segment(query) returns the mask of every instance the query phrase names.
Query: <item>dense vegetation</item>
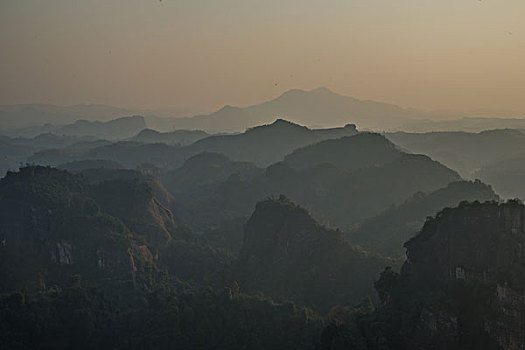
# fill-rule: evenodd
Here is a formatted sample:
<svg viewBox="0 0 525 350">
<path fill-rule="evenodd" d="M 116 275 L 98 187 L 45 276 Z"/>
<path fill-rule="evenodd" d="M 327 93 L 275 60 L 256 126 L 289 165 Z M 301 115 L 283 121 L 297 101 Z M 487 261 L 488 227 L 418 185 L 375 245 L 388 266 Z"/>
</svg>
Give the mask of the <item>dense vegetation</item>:
<svg viewBox="0 0 525 350">
<path fill-rule="evenodd" d="M 487 348 L 510 347 L 524 339 L 519 326 L 525 292 L 525 268 L 523 262 L 524 207 L 518 202 L 498 203 L 498 195 L 482 181 L 462 181 L 457 173 L 426 156 L 406 153 L 383 136 L 372 133 L 356 133 L 355 126 L 315 131 L 280 119 L 272 124 L 251 129 L 242 134 L 207 136 L 201 132 L 161 133 L 146 131 L 130 141 L 110 142 L 77 137 L 48 135 L 30 139 L 1 138 L 7 147 L 28 147 L 25 151 L 41 149 L 39 145 L 55 144 L 57 148 L 36 153 L 32 159 L 60 165 L 60 169 L 30 165 L 9 173 L 0 181 L 0 348 L 89 348 L 274 349 L 326 349 Z M 509 160 L 505 168 L 520 173 L 519 161 Z M 204 138 L 185 146 L 184 137 Z M 481 170 L 500 178 L 494 167 Z M 403 244 L 406 240 L 407 258 L 403 268 Z"/>
<path fill-rule="evenodd" d="M 332 322 L 327 310 L 339 303 L 347 305 L 348 310 L 368 295 L 374 297 L 371 285 L 377 274 L 389 261 L 350 246 L 339 232 L 327 230 L 315 222 L 306 211 L 283 198 L 261 202 L 247 228 L 244 252 L 239 259 L 209 245 L 205 238 L 194 234 L 188 229 L 165 224 L 171 213 L 160 214 L 153 190 L 142 175 L 117 169 L 88 170 L 87 177 L 48 167 L 28 166 L 15 173 L 9 173 L 0 183 L 2 245 L 0 249 L 1 274 L 0 329 L 2 348 L 10 349 L 31 348 L 157 348 L 206 349 L 215 347 L 228 349 L 249 348 L 313 349 L 320 344 L 323 328 Z M 256 218 L 268 215 L 267 206 L 277 208 L 277 213 L 291 219 L 279 230 L 287 237 L 294 237 L 307 226 L 312 227 L 321 240 L 319 245 L 305 245 L 303 240 L 288 241 L 287 245 L 297 253 L 282 261 L 285 273 L 279 276 L 294 282 L 291 290 L 273 290 L 258 283 L 255 277 L 262 272 L 259 265 L 244 260 L 261 249 L 280 250 L 280 246 L 260 246 L 256 241 L 271 233 Z M 152 232 L 164 231 L 168 239 L 159 240 Z M 280 268 L 278 264 L 267 271 L 270 276 Z M 269 292 L 277 302 L 262 294 L 260 290 Z M 302 278 L 313 269 L 319 270 L 306 279 Z M 252 239 L 253 229 L 262 235 Z M 334 284 L 336 275 L 343 282 Z"/>
</svg>

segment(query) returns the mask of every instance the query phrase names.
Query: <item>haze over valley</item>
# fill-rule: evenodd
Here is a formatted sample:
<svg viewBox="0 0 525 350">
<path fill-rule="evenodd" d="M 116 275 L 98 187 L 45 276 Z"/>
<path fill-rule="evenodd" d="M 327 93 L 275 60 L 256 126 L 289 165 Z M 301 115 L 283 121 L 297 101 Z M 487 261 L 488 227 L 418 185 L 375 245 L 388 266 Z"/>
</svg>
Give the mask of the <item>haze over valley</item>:
<svg viewBox="0 0 525 350">
<path fill-rule="evenodd" d="M 525 63 L 525 4 L 521 1 L 324 1 L 174 1 L 114 0 L 72 1 L 53 0 L 4 2 L 0 7 L 0 349 L 298 349 L 327 350 L 360 349 L 525 349 Z"/>
</svg>

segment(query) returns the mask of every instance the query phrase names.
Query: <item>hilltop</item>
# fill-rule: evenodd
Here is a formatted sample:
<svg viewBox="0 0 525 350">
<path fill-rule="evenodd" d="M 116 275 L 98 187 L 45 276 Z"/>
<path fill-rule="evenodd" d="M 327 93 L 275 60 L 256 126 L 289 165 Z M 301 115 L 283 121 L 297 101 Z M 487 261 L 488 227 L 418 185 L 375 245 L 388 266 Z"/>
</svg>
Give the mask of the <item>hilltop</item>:
<svg viewBox="0 0 525 350">
<path fill-rule="evenodd" d="M 283 159 L 287 154 L 300 147 L 328 139 L 334 139 L 346 136 L 350 136 L 357 133 L 355 125 L 348 125 L 339 128 L 325 129 L 312 129 L 281 119 L 277 119 L 271 124 L 258 126 L 247 130 L 243 133 L 234 135 L 218 135 L 205 138 L 198 141 L 184 149 L 185 155 L 192 155 L 204 152 L 212 152 L 221 153 L 234 160 L 239 161 L 248 161 L 253 162 L 259 165 L 267 166 Z"/>
<path fill-rule="evenodd" d="M 351 123 L 358 124 L 363 128 L 384 130 L 402 123 L 413 117 L 426 115 L 422 112 L 417 112 L 410 109 L 404 109 L 391 104 L 371 101 L 365 101 L 342 95 L 333 92 L 326 88 L 322 87 L 308 91 L 296 89 L 287 91 L 275 99 L 255 105 L 243 108 L 228 106 L 210 114 L 178 119 L 172 119 L 174 127 L 178 129 L 200 129 L 209 132 L 223 132 L 240 131 L 257 125 L 269 123 L 276 118 L 283 118 L 293 122 L 312 127 L 329 127 Z"/>
<path fill-rule="evenodd" d="M 170 145 L 187 145 L 192 143 L 201 139 L 210 136 L 206 132 L 199 130 L 178 130 L 167 132 L 161 132 L 151 129 L 143 129 L 136 135 L 130 138 L 128 140 L 141 143 L 164 143 Z"/>
<path fill-rule="evenodd" d="M 525 262 L 521 248 L 525 242 L 525 205 L 515 201 L 505 203 L 487 202 L 461 203 L 457 208 L 447 208 L 427 220 L 419 234 L 406 242 L 407 258 L 399 275 L 387 269 L 375 285 L 383 302 L 379 316 L 390 320 L 392 333 L 398 334 L 397 341 L 405 347 L 424 348 L 453 348 L 518 349 L 525 341 L 525 333 L 522 326 L 525 304 L 525 279 L 524 270 Z"/>
<path fill-rule="evenodd" d="M 244 234 L 244 242 L 239 261 L 239 268 L 241 272 L 240 282 L 242 287 L 249 291 L 261 291 L 275 298 L 292 299 L 304 305 L 311 305 L 322 310 L 326 310 L 335 305 L 354 305 L 368 295 L 373 296 L 372 284 L 384 266 L 391 265 L 393 261 L 364 251 L 350 245 L 339 231 L 329 229 L 316 222 L 305 209 L 297 206 L 283 196 L 278 199 L 269 199 L 257 203 L 255 210 L 246 224 Z"/>
<path fill-rule="evenodd" d="M 347 230 L 369 218 L 377 215 L 391 206 L 401 204 L 418 191 L 431 192 L 461 179 L 458 174 L 425 156 L 405 153 L 379 134 L 359 133 L 355 135 L 331 140 L 327 140 L 298 149 L 287 156 L 284 161 L 273 164 L 254 176 L 244 176 L 232 167 L 220 176 L 225 181 L 215 183 L 206 189 L 190 186 L 181 198 L 180 206 L 184 212 L 184 223 L 200 229 L 215 226 L 223 222 L 248 217 L 256 202 L 262 198 L 284 194 L 299 205 L 309 209 L 312 215 L 324 223 Z M 183 181 L 177 186 L 177 177 L 171 176 L 164 179 L 171 189 L 184 190 Z M 215 163 L 211 161 L 205 166 L 213 167 Z"/>
<path fill-rule="evenodd" d="M 499 197 L 490 186 L 478 181 L 457 181 L 430 193 L 418 192 L 401 204 L 390 208 L 376 216 L 368 219 L 356 230 L 348 234 L 348 239 L 353 242 L 373 251 L 377 251 L 386 256 L 403 256 L 405 252 L 402 244 L 418 232 L 428 217 L 434 215 L 446 207 L 455 207 L 461 202 L 466 201 L 473 202 L 498 201 Z"/>
</svg>

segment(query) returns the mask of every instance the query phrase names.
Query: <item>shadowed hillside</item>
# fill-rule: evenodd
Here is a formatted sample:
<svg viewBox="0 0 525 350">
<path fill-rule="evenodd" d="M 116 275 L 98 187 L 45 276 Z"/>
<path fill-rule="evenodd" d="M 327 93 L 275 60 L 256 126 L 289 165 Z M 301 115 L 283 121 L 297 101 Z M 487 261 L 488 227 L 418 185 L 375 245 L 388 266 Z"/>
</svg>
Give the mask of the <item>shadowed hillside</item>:
<svg viewBox="0 0 525 350">
<path fill-rule="evenodd" d="M 525 133 L 520 130 L 504 129 L 483 131 L 478 133 L 454 132 L 408 133 L 403 132 L 387 134 L 385 136 L 399 146 L 411 152 L 425 154 L 453 169 L 457 171 L 463 176 L 470 178 L 474 176 L 476 171 L 486 165 L 522 154 L 525 149 Z"/>
<path fill-rule="evenodd" d="M 478 181 L 472 182 L 463 181 L 451 183 L 445 187 L 429 193 L 418 192 L 412 197 L 400 205 L 391 207 L 377 216 L 366 220 L 356 231 L 349 233 L 348 239 L 352 242 L 387 256 L 400 256 L 404 255 L 403 243 L 419 231 L 428 216 L 432 216 L 443 208 L 456 206 L 463 201 L 478 201 L 482 202 L 494 200 L 499 200 L 499 196 L 495 194 L 491 187 Z"/>
<path fill-rule="evenodd" d="M 2 237 L 2 245 L 0 255 L 1 265 L 8 268 L 2 269 L 1 284 L 2 291 L 10 291 L 25 286 L 32 290 L 44 289 L 46 283 L 62 284 L 67 282 L 71 275 L 80 274 L 91 282 L 100 281 L 105 278 L 128 279 L 139 263 L 151 262 L 151 255 L 146 247 L 136 245 L 128 228 L 117 218 L 106 214 L 98 203 L 91 197 L 89 184 L 81 178 L 59 170 L 41 167 L 25 167 L 17 173 L 9 173 L 0 182 L 0 230 Z"/>
<path fill-rule="evenodd" d="M 169 132 L 160 132 L 155 130 L 149 129 L 144 129 L 134 136 L 128 140 L 143 143 L 163 143 L 171 145 L 187 145 L 206 137 L 210 135 L 200 130 L 177 130 Z"/>
<path fill-rule="evenodd" d="M 524 215 L 525 207 L 516 201 L 503 204 L 488 202 L 484 203 L 463 203 L 457 208 L 447 208 L 428 220 L 419 234 L 406 243 L 407 259 L 399 275 L 387 270 L 376 284 L 384 304 L 379 315 L 390 324 L 405 347 L 449 349 L 478 348 L 491 349 L 519 349 L 525 341 L 525 332 L 523 328 L 525 279 L 522 247 L 525 241 Z"/>
<path fill-rule="evenodd" d="M 356 125 L 347 125 L 343 128 L 323 129 L 311 129 L 282 120 L 278 120 L 271 124 L 256 127 L 241 134 L 229 135 L 215 135 L 199 139 L 195 143 L 182 147 L 183 142 L 145 143 L 134 141 L 123 141 L 84 150 L 72 149 L 52 149 L 40 151 L 29 157 L 28 161 L 33 163 L 52 166 L 73 161 L 99 159 L 116 161 L 128 167 L 133 168 L 143 163 L 151 163 L 163 169 L 168 170 L 181 166 L 185 160 L 203 152 L 214 153 L 222 153 L 233 160 L 254 162 L 259 165 L 265 166 L 283 159 L 285 155 L 297 148 L 324 140 L 357 134 Z M 171 134 L 178 134 L 178 131 L 164 135 L 171 139 Z"/>
<path fill-rule="evenodd" d="M 327 139 L 333 139 L 356 134 L 357 132 L 355 125 L 347 125 L 343 128 L 323 129 L 309 129 L 282 119 L 278 119 L 271 124 L 254 127 L 241 134 L 233 135 L 221 135 L 213 136 L 203 139 L 188 147 L 183 151 L 187 154 L 195 154 L 203 152 L 213 152 L 222 153 L 230 158 L 234 160 L 255 162 L 256 164 L 266 166 L 281 160 L 289 153 L 297 148 Z"/>
<path fill-rule="evenodd" d="M 516 198 L 525 199 L 525 154 L 521 153 L 521 154 L 485 165 L 474 174 L 478 177 L 491 184 L 497 192 L 506 198 Z"/>
<path fill-rule="evenodd" d="M 243 248 L 240 256 L 241 286 L 250 292 L 262 291 L 272 297 L 290 299 L 325 310 L 335 305 L 354 305 L 368 295 L 373 296 L 372 284 L 384 266 L 391 265 L 392 261 L 351 246 L 344 238 L 341 232 L 328 229 L 315 221 L 306 210 L 297 206 L 282 196 L 277 200 L 269 199 L 258 203 L 245 227 Z"/>
<path fill-rule="evenodd" d="M 229 220 L 250 215 L 249 209 L 262 198 L 284 194 L 300 205 L 310 210 L 315 217 L 331 225 L 345 229 L 350 228 L 396 204 L 400 204 L 418 191 L 431 192 L 460 179 L 458 174 L 425 156 L 407 154 L 399 150 L 381 135 L 365 133 L 333 140 L 324 141 L 292 152 L 284 161 L 270 166 L 261 175 L 250 178 L 240 176 L 232 169 L 230 177 L 225 181 L 198 193 L 192 187 L 183 197 L 189 199 L 180 205 L 186 213 L 181 216 L 186 223 L 199 228 L 213 226 L 225 220 Z M 177 188 L 174 180 L 169 186 Z"/>
</svg>

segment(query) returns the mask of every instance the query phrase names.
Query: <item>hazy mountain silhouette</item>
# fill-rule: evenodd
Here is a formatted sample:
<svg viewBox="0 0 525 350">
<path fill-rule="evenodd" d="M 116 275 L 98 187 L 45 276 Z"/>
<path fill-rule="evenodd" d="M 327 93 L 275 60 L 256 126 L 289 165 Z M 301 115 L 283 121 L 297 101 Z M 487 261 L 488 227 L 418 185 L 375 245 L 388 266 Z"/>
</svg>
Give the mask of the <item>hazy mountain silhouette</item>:
<svg viewBox="0 0 525 350">
<path fill-rule="evenodd" d="M 12 137 L 2 136 L 2 139 L 9 143 L 13 145 L 28 146 L 32 147 L 35 149 L 58 148 L 63 148 L 79 142 L 91 141 L 95 141 L 96 138 L 89 136 L 58 135 L 51 133 L 44 133 L 30 138 L 16 137 Z"/>
<path fill-rule="evenodd" d="M 69 171 L 70 172 L 77 172 L 92 169 L 123 169 L 123 166 L 117 162 L 108 160 L 87 160 L 83 161 L 75 161 L 58 165 L 57 168 Z"/>
<path fill-rule="evenodd" d="M 173 144 L 159 143 L 144 144 L 134 141 L 123 141 L 99 147 L 92 147 L 83 151 L 61 149 L 55 150 L 47 150 L 36 153 L 27 160 L 31 162 L 44 165 L 56 165 L 76 160 L 103 159 L 116 161 L 128 167 L 133 168 L 143 163 L 151 163 L 164 169 L 176 168 L 182 165 L 184 161 L 200 153 L 223 153 L 233 160 L 254 162 L 259 165 L 266 166 L 283 159 L 285 155 L 297 148 L 323 140 L 356 134 L 357 132 L 354 125 L 348 125 L 342 128 L 322 129 L 311 129 L 283 120 L 278 120 L 271 124 L 256 127 L 241 134 L 229 135 L 214 135 L 203 138 L 190 145 L 182 147 Z"/>
<path fill-rule="evenodd" d="M 355 126 L 350 124 L 344 127 L 328 129 L 312 129 L 281 119 L 277 119 L 271 124 L 259 126 L 247 130 L 243 133 L 234 135 L 220 135 L 212 136 L 202 139 L 187 147 L 183 150 L 186 155 L 191 155 L 203 152 L 211 152 L 222 153 L 233 160 L 254 162 L 259 165 L 266 166 L 281 160 L 296 148 L 315 143 L 326 139 L 330 139 L 353 135 L 357 133 Z"/>
<path fill-rule="evenodd" d="M 492 185 L 497 192 L 506 198 L 516 198 L 525 199 L 525 150 L 517 150 L 521 154 L 512 157 L 484 165 L 481 169 L 474 173 L 474 176 L 483 180 Z"/>
<path fill-rule="evenodd" d="M 144 129 L 134 136 L 128 140 L 143 143 L 163 143 L 173 145 L 187 145 L 204 138 L 210 135 L 200 130 L 177 130 L 169 132 L 160 132 L 155 130 L 149 129 Z"/>
<path fill-rule="evenodd" d="M 316 218 L 340 228 L 347 229 L 387 209 L 392 205 L 402 203 L 418 191 L 431 192 L 460 179 L 458 174 L 425 156 L 407 154 L 399 150 L 390 142 L 378 134 L 361 133 L 356 135 L 333 140 L 328 140 L 296 150 L 286 157 L 284 162 L 279 162 L 266 168 L 262 174 L 252 177 L 243 176 L 233 168 L 226 172 L 221 173 L 221 179 L 228 179 L 207 188 L 177 185 L 176 177 L 163 179 L 166 183 L 170 183 L 169 187 L 181 191 L 188 190 L 183 195 L 184 200 L 179 204 L 184 214 L 178 217 L 184 219 L 184 223 L 201 228 L 216 226 L 225 220 L 247 217 L 250 213 L 250 208 L 262 198 L 284 194 L 300 205 L 309 209 Z M 210 167 L 215 163 L 211 162 L 205 166 Z"/>
<path fill-rule="evenodd" d="M 61 136 L 63 135 L 81 137 L 89 137 L 112 140 L 118 140 L 131 137 L 135 135 L 140 131 L 146 127 L 144 117 L 135 115 L 130 117 L 128 116 L 109 120 L 104 122 L 100 121 L 78 120 L 73 123 L 61 125 L 52 125 L 48 124 L 41 126 L 34 126 L 22 129 L 8 130 L 1 131 L 8 136 L 32 138 L 41 134 L 53 134 Z"/>
<path fill-rule="evenodd" d="M 427 217 L 434 215 L 445 207 L 454 207 L 463 201 L 478 201 L 482 202 L 495 200 L 499 200 L 499 196 L 495 194 L 491 187 L 478 181 L 473 182 L 462 181 L 451 183 L 445 187 L 429 193 L 419 192 L 401 204 L 390 208 L 378 215 L 365 221 L 356 231 L 349 233 L 348 238 L 352 243 L 360 245 L 370 250 L 377 251 L 386 256 L 403 256 L 405 251 L 402 244 L 420 230 Z"/>
<path fill-rule="evenodd" d="M 114 161 L 121 164 L 125 167 L 133 169 L 142 164 L 149 163 L 164 168 L 168 168 L 180 165 L 184 159 L 180 151 L 178 146 L 172 146 L 161 143 L 146 144 L 128 141 L 123 141 L 112 143 L 105 141 L 100 144 L 93 144 L 73 145 L 64 149 L 50 149 L 37 152 L 26 160 L 30 163 L 55 166 L 73 161 L 96 160 L 105 160 Z"/>
<path fill-rule="evenodd" d="M 434 112 L 435 116 L 438 120 L 413 120 L 401 125 L 396 129 L 408 132 L 415 132 L 420 133 L 438 131 L 459 131 L 477 133 L 487 130 L 508 128 L 509 129 L 525 129 L 525 118 L 492 117 L 466 117 L 449 120 L 439 120 L 439 112 Z"/>
<path fill-rule="evenodd" d="M 105 105 L 95 104 L 90 104 L 67 106 L 59 106 L 47 104 L 21 104 L 17 105 L 6 105 L 0 106 L 0 121 L 1 119 L 0 129 L 18 129 L 47 124 L 62 125 L 69 124 L 77 120 L 102 121 L 108 121 L 115 118 L 135 114 L 132 110 Z"/>
<path fill-rule="evenodd" d="M 522 326 L 525 302 L 524 294 L 525 280 L 523 272 L 524 260 L 521 248 L 524 242 L 524 223 L 525 207 L 515 201 L 502 204 L 495 202 L 480 203 L 462 203 L 456 208 L 446 208 L 427 221 L 419 234 L 406 243 L 407 257 L 399 275 L 387 269 L 375 285 L 383 302 L 379 310 L 381 318 L 390 320 L 390 331 L 398 336 L 397 342 L 404 348 L 433 348 L 454 349 L 461 348 L 508 349 L 519 348 L 525 341 L 525 332 Z"/>
<path fill-rule="evenodd" d="M 141 130 L 147 127 L 143 116 L 133 116 L 131 117 L 125 117 L 114 119 L 106 122 L 79 120 L 72 124 L 66 125 L 59 129 L 59 133 L 67 135 L 80 136 L 91 136 L 104 139 L 112 140 L 116 140 L 134 136 Z"/>
<path fill-rule="evenodd" d="M 83 149 L 102 145 L 110 142 L 95 139 L 91 137 L 60 136 L 50 133 L 44 133 L 31 138 L 0 136 L 0 153 L 4 156 L 0 158 L 0 174 L 2 175 L 8 170 L 14 170 L 18 169 L 19 165 L 24 163 L 34 153 L 48 149 L 64 149 L 72 147 L 78 149 Z"/>
<path fill-rule="evenodd" d="M 243 108 L 226 106 L 215 112 L 208 115 L 202 115 L 186 118 L 172 119 L 174 127 L 178 129 L 200 129 L 209 132 L 222 132 L 241 131 L 257 125 L 270 123 L 277 118 L 282 118 L 303 125 L 314 127 L 331 127 L 351 123 L 356 124 L 363 128 L 370 128 L 384 130 L 400 125 L 408 119 L 424 115 L 424 113 L 409 109 L 404 109 L 392 104 L 360 100 L 335 93 L 324 87 L 308 91 L 296 89 L 287 91 L 275 99 L 259 104 Z"/>
<path fill-rule="evenodd" d="M 233 161 L 222 154 L 216 153 L 201 153 L 186 160 L 181 167 L 167 173 L 163 176 L 163 180 L 167 187 L 172 193 L 176 194 L 193 193 L 207 191 L 211 188 L 215 188 L 220 184 L 227 180 L 233 173 L 243 177 L 252 178 L 262 173 L 263 169 L 256 166 L 252 163 L 246 162 Z"/>
<path fill-rule="evenodd" d="M 471 178 L 475 172 L 484 166 L 507 158 L 511 158 L 522 153 L 525 148 L 525 134 L 522 130 L 502 129 L 484 131 L 479 133 L 451 132 L 411 133 L 402 132 L 385 134 L 387 138 L 404 149 L 412 152 L 425 154 L 453 169 L 457 171 L 465 177 Z"/>
</svg>

